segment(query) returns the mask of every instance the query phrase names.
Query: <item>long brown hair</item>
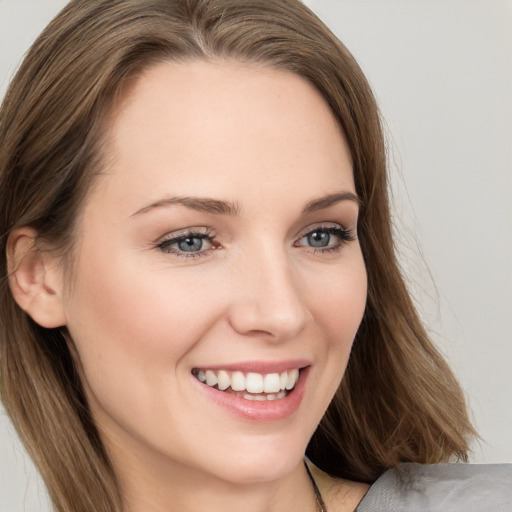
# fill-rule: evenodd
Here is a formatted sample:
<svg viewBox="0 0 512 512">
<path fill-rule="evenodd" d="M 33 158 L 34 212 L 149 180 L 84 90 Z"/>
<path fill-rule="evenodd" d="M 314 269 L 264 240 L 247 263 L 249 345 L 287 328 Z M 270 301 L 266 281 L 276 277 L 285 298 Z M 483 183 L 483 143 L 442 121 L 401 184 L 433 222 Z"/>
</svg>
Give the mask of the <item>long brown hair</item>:
<svg viewBox="0 0 512 512">
<path fill-rule="evenodd" d="M 467 414 L 464 397 L 449 367 L 429 339 L 411 301 L 395 256 L 388 200 L 385 147 L 378 110 L 367 81 L 351 54 L 307 8 L 295 0 L 74 0 L 59 14 L 33 45 L 8 90 L 0 112 L 0 248 L 0 390 L 3 403 L 27 449 L 42 474 L 57 510 L 66 512 L 84 510 L 111 512 L 121 510 L 119 491 L 109 459 L 90 414 L 73 361 L 72 344 L 65 329 L 45 329 L 31 320 L 16 304 L 9 289 L 6 246 L 10 231 L 21 226 L 32 226 L 42 238 L 64 251 L 73 245 L 74 222 L 96 174 L 101 171 L 103 151 L 102 134 L 122 88 L 146 68 L 161 60 L 225 59 L 262 64 L 293 72 L 309 80 L 326 100 L 345 133 L 352 156 L 356 190 L 362 202 L 359 236 L 368 274 L 368 301 L 344 378 L 326 414 L 310 442 L 307 454 L 318 466 L 331 474 L 370 483 L 385 469 L 406 461 L 427 463 L 466 457 L 469 437 L 474 433 Z"/>
</svg>

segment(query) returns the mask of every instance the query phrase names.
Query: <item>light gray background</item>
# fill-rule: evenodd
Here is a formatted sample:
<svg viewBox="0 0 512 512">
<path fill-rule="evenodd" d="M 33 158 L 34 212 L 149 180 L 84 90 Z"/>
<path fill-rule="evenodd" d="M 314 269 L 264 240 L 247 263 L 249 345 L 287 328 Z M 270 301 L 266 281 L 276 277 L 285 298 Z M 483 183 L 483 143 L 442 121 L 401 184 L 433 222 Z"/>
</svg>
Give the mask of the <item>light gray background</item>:
<svg viewBox="0 0 512 512">
<path fill-rule="evenodd" d="M 512 462 L 512 258 L 512 2 L 508 0 L 309 0 L 308 4 L 320 15 L 355 55 L 373 86 L 389 128 L 390 156 L 399 242 L 404 267 L 408 273 L 417 304 L 434 338 L 451 362 L 467 393 L 482 441 L 474 446 L 473 462 Z M 62 0 L 0 0 L 0 98 L 25 51 L 46 24 L 66 2 Z M 0 512 L 42 512 L 50 509 L 31 462 L 25 456 L 5 414 L 0 409 Z"/>
</svg>

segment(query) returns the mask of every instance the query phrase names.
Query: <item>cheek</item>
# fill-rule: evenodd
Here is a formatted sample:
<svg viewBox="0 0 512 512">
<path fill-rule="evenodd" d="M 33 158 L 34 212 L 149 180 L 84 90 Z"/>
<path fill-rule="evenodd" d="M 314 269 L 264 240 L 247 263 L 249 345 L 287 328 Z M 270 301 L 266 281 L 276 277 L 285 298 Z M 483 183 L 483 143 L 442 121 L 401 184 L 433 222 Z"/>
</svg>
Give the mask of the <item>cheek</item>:
<svg viewBox="0 0 512 512">
<path fill-rule="evenodd" d="M 355 254 L 356 257 L 348 259 L 333 268 L 326 268 L 324 272 L 317 272 L 306 282 L 309 300 L 309 308 L 314 319 L 313 338 L 316 346 L 314 371 L 310 376 L 311 387 L 316 391 L 311 397 L 310 410 L 315 412 L 311 417 L 311 427 L 313 431 L 328 407 L 339 386 L 345 372 L 354 340 L 365 310 L 367 293 L 367 275 L 361 254 Z"/>
<path fill-rule="evenodd" d="M 310 302 L 316 326 L 320 331 L 319 335 L 323 340 L 325 350 L 320 352 L 320 357 L 318 361 L 323 370 L 320 374 L 315 374 L 314 378 L 319 389 L 323 389 L 324 400 L 321 405 L 325 409 L 336 391 L 343 377 L 350 355 L 354 339 L 361 322 L 365 310 L 367 294 L 367 275 L 362 256 L 359 251 L 351 259 L 334 272 L 330 271 L 322 279 L 323 287 L 312 286 L 311 290 L 316 290 L 311 296 Z"/>
<path fill-rule="evenodd" d="M 199 293 L 198 284 L 194 285 L 186 279 L 171 275 L 168 268 L 159 268 L 150 272 L 139 261 L 126 259 L 107 266 L 94 264 L 92 260 L 81 267 L 69 308 L 70 317 L 69 330 L 76 345 L 80 361 L 79 367 L 87 398 L 96 422 L 105 435 L 124 438 L 123 431 L 149 439 L 180 439 L 183 434 L 180 430 L 173 411 L 183 408 L 183 397 L 188 394 L 187 383 L 190 375 L 190 362 L 196 346 L 215 320 L 219 308 L 214 299 L 208 295 L 208 290 Z"/>
<path fill-rule="evenodd" d="M 107 265 L 100 263 L 102 256 L 89 253 L 90 257 L 77 271 L 77 281 L 73 288 L 73 295 L 68 303 L 68 327 L 77 347 L 84 378 L 95 394 L 108 394 L 115 398 L 116 393 L 124 394 L 132 383 L 133 398 L 143 397 L 156 382 L 164 376 L 180 371 L 180 363 L 215 318 L 215 301 L 200 293 L 197 285 L 175 277 L 171 280 L 168 269 L 158 269 L 148 272 L 137 258 L 112 261 Z"/>
<path fill-rule="evenodd" d="M 367 276 L 362 256 L 356 253 L 350 262 L 326 273 L 322 276 L 316 275 L 316 280 L 310 283 L 309 290 L 311 309 L 317 324 L 323 329 L 330 344 L 341 349 L 350 348 L 361 321 L 366 306 L 367 290 Z M 322 286 L 318 286 L 321 280 Z"/>
</svg>

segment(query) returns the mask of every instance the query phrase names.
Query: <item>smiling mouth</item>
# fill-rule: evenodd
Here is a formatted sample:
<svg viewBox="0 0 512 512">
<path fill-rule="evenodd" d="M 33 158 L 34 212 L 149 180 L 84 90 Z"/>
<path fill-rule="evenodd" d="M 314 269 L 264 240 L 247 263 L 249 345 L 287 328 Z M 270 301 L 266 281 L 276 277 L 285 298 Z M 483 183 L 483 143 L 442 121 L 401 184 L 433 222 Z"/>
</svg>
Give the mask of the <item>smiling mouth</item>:
<svg viewBox="0 0 512 512">
<path fill-rule="evenodd" d="M 191 373 L 202 383 L 220 391 L 235 395 L 246 400 L 261 401 L 267 401 L 278 400 L 286 397 L 294 388 L 298 380 L 300 374 L 299 369 L 293 369 L 279 373 L 272 373 L 264 374 L 253 372 L 249 372 L 245 373 L 240 371 L 216 370 L 194 368 Z"/>
</svg>

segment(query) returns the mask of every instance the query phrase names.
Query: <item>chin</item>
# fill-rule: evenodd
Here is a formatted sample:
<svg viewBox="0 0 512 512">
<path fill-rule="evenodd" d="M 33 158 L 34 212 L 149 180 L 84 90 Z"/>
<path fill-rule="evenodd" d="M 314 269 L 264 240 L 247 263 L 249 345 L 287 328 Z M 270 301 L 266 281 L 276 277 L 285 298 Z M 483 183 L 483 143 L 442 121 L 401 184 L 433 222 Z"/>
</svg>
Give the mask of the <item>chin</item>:
<svg viewBox="0 0 512 512">
<path fill-rule="evenodd" d="M 223 468 L 222 475 L 218 475 L 224 480 L 236 484 L 241 485 L 263 483 L 275 481 L 285 478 L 293 472 L 299 464 L 301 464 L 304 456 L 302 455 L 293 459 L 282 460 L 276 461 L 276 458 L 269 459 L 264 461 L 255 461 L 249 458 L 245 460 L 241 457 L 238 461 L 234 461 Z"/>
<path fill-rule="evenodd" d="M 230 457 L 223 456 L 223 462 L 222 467 L 218 467 L 218 460 L 212 461 L 217 467 L 216 472 L 221 479 L 237 484 L 263 483 L 278 480 L 284 478 L 293 472 L 303 461 L 307 444 L 307 439 L 297 443 L 290 439 L 285 441 L 282 439 L 270 441 L 264 437 L 248 443 L 233 451 Z"/>
</svg>

